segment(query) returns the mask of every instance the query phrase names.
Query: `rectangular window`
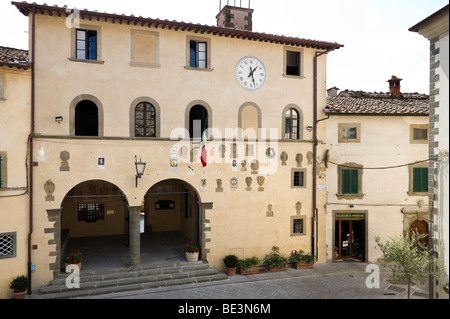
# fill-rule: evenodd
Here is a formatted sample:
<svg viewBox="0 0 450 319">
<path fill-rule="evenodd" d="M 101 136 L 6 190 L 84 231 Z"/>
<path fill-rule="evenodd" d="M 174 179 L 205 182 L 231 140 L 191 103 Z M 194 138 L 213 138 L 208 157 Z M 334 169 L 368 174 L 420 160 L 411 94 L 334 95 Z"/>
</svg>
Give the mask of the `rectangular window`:
<svg viewBox="0 0 450 319">
<path fill-rule="evenodd" d="M 304 173 L 299 171 L 295 171 L 297 172 L 294 172 L 293 182 L 293 186 L 295 187 L 299 187 L 304 185 Z"/>
<path fill-rule="evenodd" d="M 76 58 L 86 60 L 97 60 L 97 31 L 90 30 L 76 29 Z"/>
<path fill-rule="evenodd" d="M 359 123 L 338 123 L 338 143 L 360 143 L 361 141 L 361 124 Z"/>
<path fill-rule="evenodd" d="M 357 128 L 355 127 L 344 127 L 346 128 L 342 128 L 342 138 L 345 139 L 357 139 Z"/>
<path fill-rule="evenodd" d="M 413 139 L 417 141 L 418 140 L 428 140 L 428 130 L 426 129 L 414 128 L 413 133 Z"/>
<path fill-rule="evenodd" d="M 105 212 L 105 207 L 103 203 L 80 203 L 82 204 L 78 204 L 78 221 L 84 221 L 88 223 L 91 222 L 95 222 L 99 220 L 104 220 Z"/>
<path fill-rule="evenodd" d="M 428 144 L 428 133 L 429 125 L 427 124 L 410 124 L 410 143 L 413 144 Z"/>
<path fill-rule="evenodd" d="M 297 236 L 306 235 L 306 216 L 302 215 L 300 216 L 296 215 L 298 216 L 291 216 L 290 219 L 290 235 L 293 236 Z"/>
<path fill-rule="evenodd" d="M 304 232 L 304 228 L 303 219 L 294 219 L 293 224 L 293 233 L 296 234 L 302 234 Z"/>
<path fill-rule="evenodd" d="M 286 51 L 286 75 L 296 76 L 300 76 L 300 52 L 290 51 Z"/>
<path fill-rule="evenodd" d="M 292 168 L 291 171 L 291 188 L 306 188 L 306 169 L 298 168 Z"/>
<path fill-rule="evenodd" d="M 428 168 L 426 167 L 414 167 L 413 170 L 413 192 L 416 193 L 424 193 L 428 192 Z"/>
<path fill-rule="evenodd" d="M 342 194 L 358 194 L 358 180 L 359 178 L 358 173 L 358 169 L 342 169 Z"/>
<path fill-rule="evenodd" d="M 206 69 L 207 67 L 207 42 L 204 42 L 191 40 L 190 43 L 190 67 L 197 68 Z"/>
<path fill-rule="evenodd" d="M 8 233 L 1 233 L 0 236 L 0 259 L 11 258 L 16 256 L 16 234 L 15 232 L 12 232 Z"/>
</svg>

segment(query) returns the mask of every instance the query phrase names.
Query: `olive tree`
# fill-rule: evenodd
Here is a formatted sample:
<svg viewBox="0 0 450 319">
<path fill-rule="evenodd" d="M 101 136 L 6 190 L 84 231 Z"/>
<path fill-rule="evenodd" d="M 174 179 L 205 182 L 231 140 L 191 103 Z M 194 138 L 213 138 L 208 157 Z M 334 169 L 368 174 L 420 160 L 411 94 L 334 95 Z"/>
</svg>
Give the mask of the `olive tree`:
<svg viewBox="0 0 450 319">
<path fill-rule="evenodd" d="M 379 260 L 380 264 L 389 268 L 392 270 L 392 280 L 400 282 L 406 282 L 407 286 L 408 300 L 410 296 L 411 285 L 415 283 L 420 284 L 424 284 L 429 276 L 437 276 L 442 270 L 441 264 L 433 255 L 421 241 L 426 235 L 421 235 L 417 232 L 412 231 L 410 235 L 396 237 L 390 241 L 383 244 L 378 236 L 374 238 L 383 255 Z"/>
</svg>

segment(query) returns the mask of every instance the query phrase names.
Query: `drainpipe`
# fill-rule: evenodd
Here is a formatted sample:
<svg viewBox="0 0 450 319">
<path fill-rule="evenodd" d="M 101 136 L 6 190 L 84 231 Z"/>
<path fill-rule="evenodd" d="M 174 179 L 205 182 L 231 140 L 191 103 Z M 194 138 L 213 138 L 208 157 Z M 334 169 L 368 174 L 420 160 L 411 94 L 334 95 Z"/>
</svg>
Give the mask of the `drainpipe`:
<svg viewBox="0 0 450 319">
<path fill-rule="evenodd" d="M 31 40 L 32 58 L 31 65 L 32 69 L 31 80 L 31 131 L 29 136 L 30 152 L 30 170 L 29 207 L 29 223 L 28 246 L 28 275 L 29 281 L 28 294 L 31 294 L 31 268 L 32 264 L 31 259 L 31 238 L 33 231 L 33 146 L 34 128 L 35 94 L 35 11 L 36 13 L 35 3 L 33 3 L 32 12 L 32 29 Z"/>
<path fill-rule="evenodd" d="M 314 84 L 313 93 L 314 97 L 313 102 L 313 141 L 314 139 L 313 148 L 313 169 L 312 176 L 313 174 L 312 198 L 313 214 L 311 226 L 312 231 L 311 240 L 311 252 L 313 256 L 315 256 L 316 262 L 318 259 L 318 253 L 316 252 L 318 244 L 318 220 L 317 197 L 317 183 L 316 179 L 317 161 L 317 148 L 318 144 L 317 131 L 318 116 L 317 111 L 317 92 L 318 88 L 317 79 L 317 58 L 324 54 L 328 54 L 331 50 L 320 52 L 315 52 L 314 59 Z"/>
</svg>

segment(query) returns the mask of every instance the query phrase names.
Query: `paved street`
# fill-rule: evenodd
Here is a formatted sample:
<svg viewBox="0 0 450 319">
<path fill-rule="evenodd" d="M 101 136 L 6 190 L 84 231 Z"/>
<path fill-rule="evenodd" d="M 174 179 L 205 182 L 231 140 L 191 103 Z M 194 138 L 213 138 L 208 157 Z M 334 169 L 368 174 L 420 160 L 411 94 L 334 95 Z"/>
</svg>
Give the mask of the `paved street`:
<svg viewBox="0 0 450 319">
<path fill-rule="evenodd" d="M 120 293 L 108 296 L 108 298 L 131 299 L 184 299 L 188 300 L 197 299 L 234 299 L 320 299 L 407 299 L 406 285 L 392 284 L 386 280 L 391 273 L 388 269 L 380 269 L 380 288 L 367 288 L 366 283 L 367 276 L 374 276 L 373 271 L 366 272 L 367 263 L 340 263 L 316 264 L 314 269 L 308 269 L 298 270 L 291 268 L 284 272 L 265 272 L 255 275 L 237 275 L 229 278 L 229 280 L 216 283 L 201 283 L 176 287 L 170 287 L 130 293 Z M 428 299 L 428 285 L 426 284 L 422 287 L 413 287 L 411 294 L 411 299 Z M 373 279 L 368 281 L 374 283 Z"/>
</svg>

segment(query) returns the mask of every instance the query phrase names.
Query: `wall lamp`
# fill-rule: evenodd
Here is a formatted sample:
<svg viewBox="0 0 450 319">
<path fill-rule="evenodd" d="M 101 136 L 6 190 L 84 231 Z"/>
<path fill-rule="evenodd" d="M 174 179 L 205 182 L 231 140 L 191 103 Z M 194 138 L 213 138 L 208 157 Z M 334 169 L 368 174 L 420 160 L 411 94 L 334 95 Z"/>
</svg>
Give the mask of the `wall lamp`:
<svg viewBox="0 0 450 319">
<path fill-rule="evenodd" d="M 141 158 L 139 162 L 137 160 L 137 156 L 135 156 L 135 160 L 136 174 L 136 188 L 138 185 L 138 179 L 140 179 L 144 173 L 146 165 L 146 163 L 141 161 L 143 160 Z"/>
<path fill-rule="evenodd" d="M 313 129 L 313 127 L 311 126 L 307 126 L 306 128 L 310 133 Z"/>
<path fill-rule="evenodd" d="M 61 116 L 56 116 L 55 118 L 55 122 L 60 123 L 63 121 L 63 117 Z"/>
</svg>

